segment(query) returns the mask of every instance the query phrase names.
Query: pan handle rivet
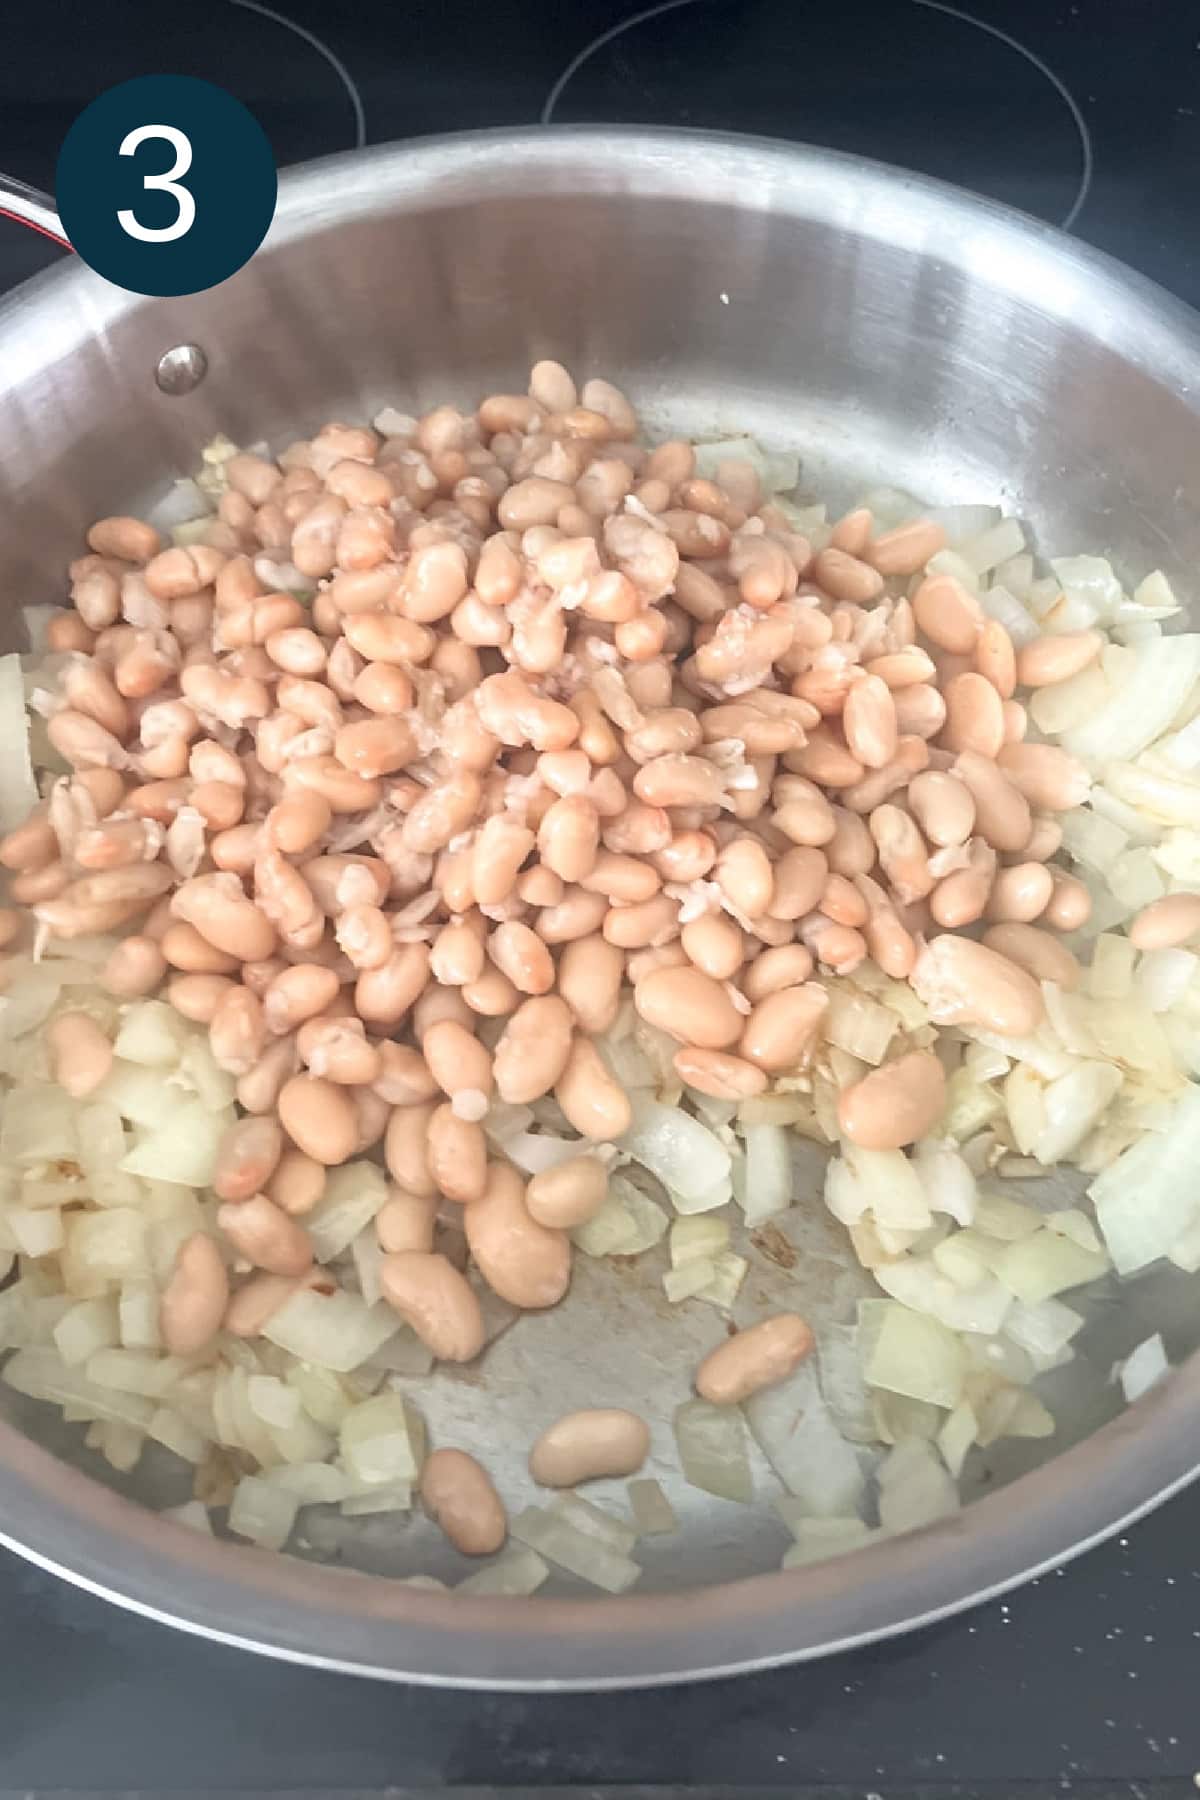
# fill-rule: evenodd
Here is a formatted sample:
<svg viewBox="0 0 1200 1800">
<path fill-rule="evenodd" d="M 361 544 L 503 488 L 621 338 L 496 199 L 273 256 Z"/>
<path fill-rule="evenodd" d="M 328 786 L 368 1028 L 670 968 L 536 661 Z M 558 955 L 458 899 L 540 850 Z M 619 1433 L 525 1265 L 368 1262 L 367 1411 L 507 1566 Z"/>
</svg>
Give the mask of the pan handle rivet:
<svg viewBox="0 0 1200 1800">
<path fill-rule="evenodd" d="M 195 344 L 182 344 L 171 348 L 160 358 L 155 371 L 156 384 L 164 394 L 174 397 L 185 395 L 193 391 L 205 377 L 208 367 L 208 359 L 202 348 Z"/>
</svg>

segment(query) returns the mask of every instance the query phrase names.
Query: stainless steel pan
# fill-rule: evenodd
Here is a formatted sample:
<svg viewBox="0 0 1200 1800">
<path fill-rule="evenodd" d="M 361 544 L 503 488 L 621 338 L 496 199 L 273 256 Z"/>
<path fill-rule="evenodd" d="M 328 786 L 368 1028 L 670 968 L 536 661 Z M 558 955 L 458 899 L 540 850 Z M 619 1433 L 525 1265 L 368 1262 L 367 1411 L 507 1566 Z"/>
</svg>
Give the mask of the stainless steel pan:
<svg viewBox="0 0 1200 1800">
<path fill-rule="evenodd" d="M 833 154 L 709 135 L 591 129 L 472 135 L 337 158 L 284 176 L 276 224 L 253 264 L 218 289 L 189 299 L 141 300 L 71 265 L 37 279 L 0 306 L 4 406 L 0 440 L 0 572 L 8 605 L 60 598 L 63 566 L 91 516 L 135 507 L 194 466 L 197 447 L 220 428 L 238 440 L 278 439 L 321 420 L 510 388 L 541 355 L 616 378 L 636 396 L 652 428 L 745 429 L 802 451 L 809 483 L 837 499 L 885 479 L 941 501 L 1004 499 L 1057 552 L 1108 548 L 1130 573 L 1162 565 L 1187 594 L 1200 554 L 1200 335 L 1194 315 L 1140 279 L 1044 226 L 932 183 Z M 168 1503 L 179 1474 L 150 1464 L 118 1493 L 78 1446 L 78 1432 L 0 1393 L 0 1538 L 22 1554 L 124 1604 L 191 1630 L 295 1660 L 414 1681 L 550 1689 L 652 1684 L 805 1658 L 944 1616 L 1088 1547 L 1192 1478 L 1200 1434 L 1200 1313 L 1186 1277 L 1162 1272 L 1097 1297 L 1079 1361 L 1053 1378 L 1058 1438 L 987 1462 L 975 1501 L 955 1521 L 804 1572 L 773 1574 L 786 1539 L 767 1502 L 736 1508 L 679 1486 L 666 1422 L 715 1323 L 663 1308 L 654 1266 L 631 1274 L 590 1267 L 559 1312 L 522 1321 L 491 1351 L 486 1380 L 438 1375 L 421 1398 L 437 1435 L 478 1443 L 510 1500 L 522 1500 L 524 1451 L 534 1432 L 573 1401 L 620 1400 L 652 1417 L 658 1466 L 684 1516 L 681 1533 L 651 1542 L 643 1591 L 614 1601 L 568 1589 L 528 1601 L 461 1601 L 382 1578 L 427 1567 L 453 1580 L 463 1569 L 419 1520 L 338 1541 L 317 1521 L 303 1561 L 190 1535 L 133 1502 Z M 783 1221 L 800 1254 L 791 1275 L 757 1255 L 742 1322 L 785 1293 L 822 1324 L 848 1316 L 856 1284 L 836 1235 L 813 1206 Z M 1117 1418 L 1109 1364 L 1163 1322 L 1177 1372 L 1159 1391 Z M 53 231 L 30 198 L 11 205 Z"/>
</svg>

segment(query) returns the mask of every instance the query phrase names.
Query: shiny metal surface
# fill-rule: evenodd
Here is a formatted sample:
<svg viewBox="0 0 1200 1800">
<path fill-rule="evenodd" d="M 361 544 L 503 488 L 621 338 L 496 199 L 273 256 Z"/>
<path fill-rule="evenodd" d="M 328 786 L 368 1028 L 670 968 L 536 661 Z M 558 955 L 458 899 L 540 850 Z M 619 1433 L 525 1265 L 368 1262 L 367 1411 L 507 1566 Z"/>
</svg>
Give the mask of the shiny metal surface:
<svg viewBox="0 0 1200 1800">
<path fill-rule="evenodd" d="M 939 501 L 1003 499 L 1053 552 L 1108 549 L 1129 573 L 1161 565 L 1187 595 L 1200 539 L 1191 481 L 1200 456 L 1200 328 L 1193 314 L 1143 281 L 1047 228 L 923 180 L 827 153 L 699 134 L 585 129 L 472 135 L 339 158 L 283 177 L 276 223 L 255 262 L 215 292 L 150 301 L 122 293 L 77 266 L 50 272 L 0 306 L 6 406 L 0 448 L 0 567 L 5 593 L 30 603 L 60 598 L 63 566 L 91 516 L 143 502 L 193 467 L 198 446 L 219 428 L 238 440 L 281 439 L 319 421 L 511 388 L 541 355 L 614 377 L 631 391 L 653 431 L 752 429 L 773 446 L 800 449 L 808 485 L 837 499 L 885 479 Z M 305 1562 L 197 1538 L 101 1486 L 72 1429 L 0 1397 L 0 1537 L 27 1556 L 147 1614 L 277 1655 L 409 1680 L 545 1689 L 650 1684 L 811 1656 L 942 1616 L 1075 1553 L 1151 1506 L 1195 1474 L 1200 1402 L 1200 1315 L 1188 1278 L 1164 1271 L 1094 1297 L 1080 1358 L 1046 1384 L 1061 1429 L 1050 1445 L 1009 1445 L 982 1470 L 976 1501 L 952 1522 L 811 1570 L 773 1574 L 786 1541 L 760 1464 L 757 1505 L 737 1508 L 684 1488 L 675 1472 L 669 1417 L 722 1323 L 704 1306 L 665 1307 L 653 1256 L 630 1269 L 582 1264 L 565 1306 L 518 1322 L 489 1350 L 485 1371 L 440 1372 L 418 1395 L 437 1439 L 479 1446 L 511 1504 L 527 1498 L 524 1451 L 537 1430 L 571 1404 L 629 1403 L 652 1418 L 654 1466 L 685 1519 L 680 1534 L 647 1542 L 645 1588 L 619 1600 L 590 1598 L 564 1580 L 549 1597 L 511 1603 L 457 1600 L 364 1575 L 467 1572 L 420 1519 L 311 1524 Z M 786 1299 L 825 1326 L 849 1318 L 861 1278 L 814 1199 L 816 1170 L 799 1168 L 801 1207 L 781 1221 L 796 1257 L 790 1270 L 756 1246 L 737 1316 L 742 1324 Z M 1179 1369 L 1159 1391 L 1116 1418 L 1111 1362 L 1160 1325 Z M 202 344 L 209 375 L 192 393 L 164 396 L 154 378 L 165 351 Z M 126 1489 L 161 1505 L 173 1498 L 170 1472 L 147 1468 Z"/>
</svg>

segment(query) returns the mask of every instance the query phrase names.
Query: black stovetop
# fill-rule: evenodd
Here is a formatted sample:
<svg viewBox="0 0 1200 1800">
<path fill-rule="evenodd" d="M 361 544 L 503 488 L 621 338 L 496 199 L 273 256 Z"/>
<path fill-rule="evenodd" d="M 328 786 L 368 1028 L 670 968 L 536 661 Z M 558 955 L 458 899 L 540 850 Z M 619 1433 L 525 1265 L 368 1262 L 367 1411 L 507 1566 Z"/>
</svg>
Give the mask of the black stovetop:
<svg viewBox="0 0 1200 1800">
<path fill-rule="evenodd" d="M 771 1787 L 835 1800 L 925 1797 L 1191 1794 L 1200 1759 L 1200 1491 L 1181 1497 L 1112 1545 L 956 1622 L 822 1664 L 650 1695 L 564 1698 L 463 1695 L 373 1684 L 276 1665 L 135 1619 L 0 1554 L 0 1797 L 49 1790 L 291 1793 L 478 1786 Z M 1070 228 L 1200 306 L 1200 4 L 1183 0 L 969 0 L 965 10 L 933 0 L 433 0 L 362 0 L 336 9 L 321 0 L 107 0 L 7 0 L 0 72 L 0 168 L 47 189 L 66 127 L 99 90 L 138 73 L 206 75 L 248 103 L 267 130 L 281 164 L 370 142 L 486 124 L 617 120 L 737 128 L 851 149 L 959 182 Z M 11 286 L 50 259 L 50 246 L 0 222 L 0 288 Z"/>
</svg>

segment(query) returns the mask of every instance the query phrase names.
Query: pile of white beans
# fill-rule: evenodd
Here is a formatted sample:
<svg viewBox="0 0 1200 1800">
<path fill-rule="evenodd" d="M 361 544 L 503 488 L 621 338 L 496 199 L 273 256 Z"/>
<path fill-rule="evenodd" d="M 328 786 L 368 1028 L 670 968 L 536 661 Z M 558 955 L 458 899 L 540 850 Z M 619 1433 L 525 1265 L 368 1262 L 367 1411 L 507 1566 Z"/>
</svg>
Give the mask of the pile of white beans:
<svg viewBox="0 0 1200 1800">
<path fill-rule="evenodd" d="M 173 1354 L 200 1355 L 221 1330 L 253 1337 L 298 1285 L 325 1283 L 304 1224 L 333 1166 L 381 1147 L 392 1186 L 377 1219 L 384 1296 L 440 1360 L 475 1358 L 486 1336 L 475 1289 L 434 1243 L 439 1213 L 458 1208 L 472 1260 L 493 1290 L 517 1308 L 553 1307 L 570 1285 L 571 1237 L 606 1198 L 606 1147 L 630 1126 L 630 1101 L 596 1046 L 630 988 L 640 1017 L 675 1040 L 678 1078 L 700 1094 L 741 1101 L 808 1066 L 822 1040 L 828 979 L 866 963 L 915 986 L 934 1019 L 1023 1038 L 1041 1019 L 1041 978 L 1072 986 L 1079 969 L 1060 938 L 1087 918 L 1087 889 L 1051 862 L 1062 838 L 1056 817 L 1087 793 L 1087 771 L 1060 747 L 1028 742 L 1020 692 L 1073 677 L 1101 652 L 1097 631 L 1043 637 L 1019 650 L 953 575 L 923 573 L 945 535 L 925 519 L 879 533 L 863 508 L 840 518 L 816 548 L 762 492 L 753 464 L 732 459 L 701 479 L 690 443 L 638 444 L 635 412 L 617 387 L 541 362 L 523 394 L 488 396 L 473 415 L 445 406 L 379 430 L 333 422 L 279 455 L 232 454 L 212 525 L 184 548 L 131 516 L 98 520 L 70 573 L 72 607 L 50 622 L 48 644 L 62 666 L 48 739 L 72 771 L 0 846 L 13 905 L 0 916 L 3 943 L 126 931 L 101 980 L 121 1000 L 158 993 L 208 1034 L 244 1115 L 223 1140 L 214 1180 L 222 1245 L 201 1233 L 184 1243 L 162 1301 L 162 1338 Z M 944 1103 L 942 1064 L 932 1050 L 902 1052 L 840 1093 L 840 1129 L 865 1148 L 903 1148 L 934 1128 Z M 701 1395 L 726 1403 L 783 1374 L 812 1348 L 804 1322 L 785 1315 L 730 1340 L 700 1371 Z M 581 1144 L 573 1158 L 528 1180 L 491 1150 L 483 1125 L 494 1098 L 521 1105 L 552 1095 Z M 491 1484 L 445 1452 L 429 1460 L 427 1505 L 474 1548 L 493 1547 Z M 83 1011 L 50 1024 L 54 1074 L 72 1096 L 94 1093 L 113 1063 L 109 1036 Z M 559 1473 L 636 1469 L 646 1447 L 633 1415 L 609 1413 L 557 1451 Z"/>
</svg>

